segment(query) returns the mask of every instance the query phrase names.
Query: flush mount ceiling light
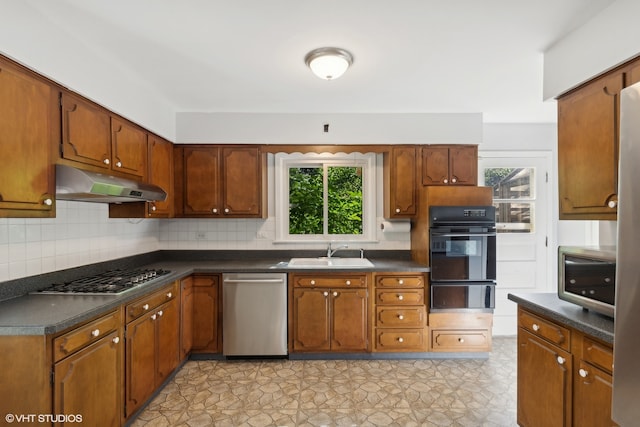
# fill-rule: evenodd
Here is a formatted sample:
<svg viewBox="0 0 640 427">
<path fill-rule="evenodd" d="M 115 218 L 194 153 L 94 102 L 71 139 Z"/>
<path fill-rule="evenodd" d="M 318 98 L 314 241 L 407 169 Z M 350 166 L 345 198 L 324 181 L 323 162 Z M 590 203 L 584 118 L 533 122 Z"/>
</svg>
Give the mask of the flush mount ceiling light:
<svg viewBox="0 0 640 427">
<path fill-rule="evenodd" d="M 305 56 L 305 64 L 319 77 L 326 80 L 332 80 L 341 76 L 353 62 L 353 57 L 351 53 L 343 49 L 332 47 L 325 47 L 314 49 Z"/>
</svg>

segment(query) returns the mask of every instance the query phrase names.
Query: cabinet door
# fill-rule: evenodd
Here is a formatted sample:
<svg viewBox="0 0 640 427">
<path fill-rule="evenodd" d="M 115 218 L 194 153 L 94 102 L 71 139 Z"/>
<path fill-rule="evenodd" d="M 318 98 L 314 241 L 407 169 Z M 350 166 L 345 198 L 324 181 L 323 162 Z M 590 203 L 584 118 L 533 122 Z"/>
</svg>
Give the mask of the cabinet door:
<svg viewBox="0 0 640 427">
<path fill-rule="evenodd" d="M 75 161 L 105 169 L 110 169 L 111 157 L 111 140 L 110 117 L 106 110 L 77 96 L 64 92 L 62 92 L 62 143 L 61 152 L 62 158 Z"/>
<path fill-rule="evenodd" d="M 224 216 L 253 217 L 262 217 L 262 206 L 263 195 L 261 154 L 257 147 L 225 147 L 221 149 L 222 171 L 222 204 Z"/>
<path fill-rule="evenodd" d="M 192 349 L 193 345 L 194 296 L 193 291 L 193 278 L 191 276 L 181 280 L 181 332 L 180 337 L 181 345 L 180 356 L 181 360 L 186 359 Z"/>
<path fill-rule="evenodd" d="M 134 413 L 147 399 L 154 392 L 156 385 L 156 365 L 155 361 L 156 355 L 156 331 L 154 313 L 144 315 L 126 326 L 126 348 L 125 411 L 127 417 Z"/>
<path fill-rule="evenodd" d="M 611 418 L 612 382 L 612 377 L 607 373 L 581 360 L 578 365 L 574 377 L 573 425 L 583 427 L 590 427 L 613 426 L 618 425 Z"/>
<path fill-rule="evenodd" d="M 572 363 L 572 355 L 538 338 L 520 327 L 518 333 L 517 373 L 518 381 L 517 402 L 517 423 L 523 427 L 532 427 L 543 426 L 547 427 L 560 426 L 571 426 L 571 407 L 572 385 L 571 381 Z"/>
<path fill-rule="evenodd" d="M 215 147 L 185 147 L 183 150 L 183 206 L 182 208 L 184 216 L 198 216 L 215 217 L 221 214 L 219 186 L 220 175 L 219 162 L 219 150 Z"/>
<path fill-rule="evenodd" d="M 449 150 L 447 147 L 437 146 L 427 146 L 422 148 L 422 185 L 448 185 L 449 181 Z"/>
<path fill-rule="evenodd" d="M 82 415 L 82 425 L 119 426 L 121 415 L 121 343 L 117 332 L 113 332 L 102 339 L 56 364 L 54 368 L 54 405 L 53 414 Z M 73 422 L 65 425 L 73 425 Z"/>
<path fill-rule="evenodd" d="M 449 169 L 450 183 L 457 185 L 477 185 L 477 165 L 478 161 L 477 150 L 477 146 L 457 146 L 449 148 Z"/>
<path fill-rule="evenodd" d="M 331 290 L 331 350 L 338 351 L 346 350 L 355 351 L 366 351 L 368 347 L 367 332 L 367 311 L 368 299 L 366 290 L 339 289 Z"/>
<path fill-rule="evenodd" d="M 625 86 L 629 86 L 634 84 L 640 82 L 640 60 L 638 59 L 630 64 L 626 73 L 626 77 Z"/>
<path fill-rule="evenodd" d="M 167 141 L 149 134 L 148 145 L 148 182 L 158 186 L 167 192 L 167 199 L 163 201 L 148 203 L 148 215 L 151 217 L 160 217 L 167 218 L 173 216 L 173 208 L 174 204 L 173 195 L 173 188 L 174 184 L 173 175 L 173 145 Z"/>
<path fill-rule="evenodd" d="M 53 153 L 54 145 L 57 141 L 56 132 L 59 128 L 58 121 L 58 92 L 51 86 L 7 63 L 0 61 L 0 154 L 4 160 L 0 172 L 0 217 L 14 216 L 25 217 L 53 217 L 55 213 L 53 204 L 55 189 L 55 183 Z"/>
<path fill-rule="evenodd" d="M 558 159 L 560 219 L 579 219 L 616 220 L 618 153 L 619 106 L 619 97 L 624 81 L 624 76 L 621 71 L 598 79 L 586 86 L 558 100 Z"/>
<path fill-rule="evenodd" d="M 112 170 L 136 176 L 140 178 L 146 177 L 147 161 L 147 136 L 146 132 L 128 122 L 112 117 L 111 120 L 112 142 Z"/>
<path fill-rule="evenodd" d="M 219 275 L 195 275 L 193 282 L 194 289 L 193 298 L 193 339 L 192 348 L 194 352 L 205 353 L 214 353 L 218 351 L 218 342 L 219 290 Z"/>
<path fill-rule="evenodd" d="M 157 311 L 156 325 L 157 361 L 157 371 L 156 386 L 160 386 L 168 377 L 178 365 L 180 360 L 180 324 L 178 299 L 174 298 L 169 302 L 161 306 Z"/>
<path fill-rule="evenodd" d="M 416 176 L 417 172 L 416 159 L 416 147 L 394 147 L 384 158 L 385 162 L 384 166 L 385 172 L 385 217 L 392 218 L 402 218 L 411 217 L 415 215 L 417 211 L 417 187 Z"/>
<path fill-rule="evenodd" d="M 325 351 L 331 349 L 329 312 L 330 308 L 330 290 L 317 290 L 295 289 L 293 293 L 293 351 Z"/>
</svg>

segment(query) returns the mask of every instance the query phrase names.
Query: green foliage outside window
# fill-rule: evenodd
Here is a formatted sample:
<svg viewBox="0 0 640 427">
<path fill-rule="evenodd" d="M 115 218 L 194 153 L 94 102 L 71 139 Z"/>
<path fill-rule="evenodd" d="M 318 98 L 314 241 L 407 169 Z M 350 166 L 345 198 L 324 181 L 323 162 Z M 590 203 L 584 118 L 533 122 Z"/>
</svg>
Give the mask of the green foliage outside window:
<svg viewBox="0 0 640 427">
<path fill-rule="evenodd" d="M 362 184 L 362 167 L 346 167 L 330 166 L 327 170 L 327 206 L 328 214 L 326 219 L 328 234 L 334 235 L 341 234 L 362 234 Z M 320 166 L 309 168 L 289 168 L 289 234 L 324 234 L 324 193 L 323 170 Z"/>
</svg>

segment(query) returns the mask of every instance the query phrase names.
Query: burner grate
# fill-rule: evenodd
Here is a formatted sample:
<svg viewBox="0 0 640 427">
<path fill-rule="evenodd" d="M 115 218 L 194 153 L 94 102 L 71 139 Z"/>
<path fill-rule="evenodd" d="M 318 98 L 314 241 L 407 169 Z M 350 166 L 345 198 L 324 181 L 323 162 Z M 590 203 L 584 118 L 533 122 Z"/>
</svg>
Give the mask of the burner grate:
<svg viewBox="0 0 640 427">
<path fill-rule="evenodd" d="M 54 284 L 46 288 L 35 293 L 56 294 L 117 294 L 170 273 L 170 270 L 156 269 L 137 269 L 127 270 L 115 269 L 93 276 L 89 276 L 77 279 L 69 282 Z"/>
</svg>

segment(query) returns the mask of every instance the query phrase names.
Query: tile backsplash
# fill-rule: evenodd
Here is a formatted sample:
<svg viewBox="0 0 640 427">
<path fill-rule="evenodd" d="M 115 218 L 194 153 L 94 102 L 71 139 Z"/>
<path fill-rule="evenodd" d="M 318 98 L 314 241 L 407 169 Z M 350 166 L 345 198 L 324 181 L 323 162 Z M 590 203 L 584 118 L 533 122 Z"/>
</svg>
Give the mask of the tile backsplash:
<svg viewBox="0 0 640 427">
<path fill-rule="evenodd" d="M 24 219 L 0 218 L 0 282 L 148 252 L 163 249 L 209 249 L 213 250 L 228 249 L 239 250 L 243 249 L 258 250 L 281 249 L 322 249 L 326 244 L 274 243 L 275 231 L 275 222 L 274 218 L 259 219 L 108 219 L 108 205 L 100 203 L 57 201 L 56 218 L 48 219 Z M 408 250 L 410 246 L 410 233 L 384 234 L 378 231 L 378 242 L 359 245 L 366 249 L 385 250 Z"/>
</svg>

